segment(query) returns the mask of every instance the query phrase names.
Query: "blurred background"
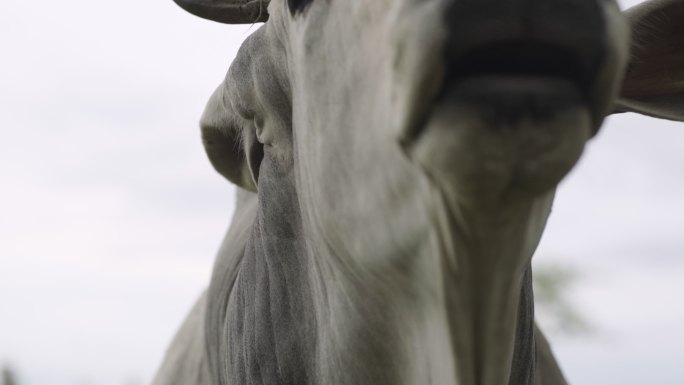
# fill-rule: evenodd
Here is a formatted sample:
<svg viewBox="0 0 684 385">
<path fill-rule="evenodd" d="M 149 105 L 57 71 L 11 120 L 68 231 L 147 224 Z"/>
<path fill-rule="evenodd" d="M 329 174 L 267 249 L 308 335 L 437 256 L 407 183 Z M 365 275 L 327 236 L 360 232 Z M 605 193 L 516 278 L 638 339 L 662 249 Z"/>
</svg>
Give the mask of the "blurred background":
<svg viewBox="0 0 684 385">
<path fill-rule="evenodd" d="M 214 255 L 228 225 L 233 208 L 233 188 L 213 171 L 202 150 L 197 123 L 207 98 L 222 79 L 240 43 L 256 26 L 224 26 L 187 15 L 169 0 L 121 0 L 110 4 L 81 0 L 66 2 L 6 0 L 0 16 L 0 195 L 0 366 L 4 385 L 142 385 L 150 382 L 172 337 L 190 307 L 207 284 Z M 571 176 L 564 181 L 546 234 L 536 257 L 539 298 L 539 315 L 571 384 L 636 385 L 684 385 L 684 151 L 684 125 L 627 114 L 609 120 Z M 621 1 L 623 7 L 638 1 Z"/>
</svg>

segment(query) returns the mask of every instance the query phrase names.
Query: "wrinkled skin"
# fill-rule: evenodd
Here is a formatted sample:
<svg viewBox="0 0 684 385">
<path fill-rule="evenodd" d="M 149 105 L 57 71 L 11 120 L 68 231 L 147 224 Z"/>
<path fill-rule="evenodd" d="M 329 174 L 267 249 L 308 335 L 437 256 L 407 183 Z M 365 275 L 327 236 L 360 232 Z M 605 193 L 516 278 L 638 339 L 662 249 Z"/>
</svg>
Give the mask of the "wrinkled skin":
<svg viewBox="0 0 684 385">
<path fill-rule="evenodd" d="M 530 260 L 542 234 L 557 184 L 577 162 L 585 145 L 613 109 L 681 120 L 684 57 L 681 39 L 654 54 L 643 47 L 628 69 L 637 86 L 623 79 L 629 62 L 630 28 L 638 39 L 684 38 L 684 28 L 666 22 L 654 29 L 650 11 L 684 14 L 683 1 L 652 1 L 651 10 L 637 9 L 629 23 L 612 0 L 331 0 L 295 1 L 273 0 L 268 7 L 269 20 L 244 43 L 224 82 L 212 96 L 201 122 L 205 146 L 215 169 L 242 188 L 233 224 L 216 262 L 210 288 L 174 342 L 155 384 L 329 384 L 560 385 L 565 383 L 541 334 L 534 331 Z M 234 13 L 220 21 L 235 22 Z M 669 71 L 666 77 L 652 69 Z"/>
</svg>

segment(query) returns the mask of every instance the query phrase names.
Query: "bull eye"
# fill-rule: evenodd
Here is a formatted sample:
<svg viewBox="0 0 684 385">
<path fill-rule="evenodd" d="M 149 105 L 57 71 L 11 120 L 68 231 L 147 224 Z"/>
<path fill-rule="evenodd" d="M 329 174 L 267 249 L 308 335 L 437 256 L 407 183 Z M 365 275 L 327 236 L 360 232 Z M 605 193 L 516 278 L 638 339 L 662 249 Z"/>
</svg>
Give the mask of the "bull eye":
<svg viewBox="0 0 684 385">
<path fill-rule="evenodd" d="M 301 13 L 305 10 L 307 6 L 311 4 L 313 0 L 288 0 L 288 5 L 291 12 L 293 16 L 297 13 Z"/>
</svg>

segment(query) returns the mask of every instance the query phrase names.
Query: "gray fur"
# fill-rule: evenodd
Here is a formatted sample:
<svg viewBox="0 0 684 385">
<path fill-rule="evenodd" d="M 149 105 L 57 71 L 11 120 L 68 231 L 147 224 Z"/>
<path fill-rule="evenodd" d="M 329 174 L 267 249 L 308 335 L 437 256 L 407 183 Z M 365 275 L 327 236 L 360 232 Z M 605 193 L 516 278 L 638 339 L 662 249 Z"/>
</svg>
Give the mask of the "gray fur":
<svg viewBox="0 0 684 385">
<path fill-rule="evenodd" d="M 164 363 L 159 370 L 152 385 L 184 385 L 188 384 L 203 385 L 208 385 L 212 384 L 211 378 L 205 353 L 204 324 L 204 317 L 206 310 L 206 293 L 204 293 L 197 302 L 181 327 L 166 353 L 166 357 Z"/>
<path fill-rule="evenodd" d="M 530 260 L 541 238 L 559 181 L 570 171 L 624 89 L 618 109 L 682 119 L 681 94 L 660 76 L 652 77 L 667 93 L 653 96 L 654 85 L 638 86 L 642 73 L 634 62 L 623 85 L 623 74 L 628 63 L 629 25 L 613 1 L 603 0 L 358 0 L 338 1 L 314 0 L 304 10 L 287 0 L 273 0 L 268 7 L 268 21 L 246 40 L 226 78 L 211 98 L 200 123 L 206 150 L 215 169 L 240 187 L 235 217 L 215 263 L 211 285 L 173 343 L 154 385 L 210 383 L 214 385 L 419 385 L 566 385 L 543 334 L 535 326 Z M 515 49 L 569 54 L 570 63 L 551 60 L 547 67 L 576 65 L 554 75 L 528 61 L 528 72 L 510 74 L 491 59 L 507 62 L 490 49 L 513 40 Z M 657 23 L 660 17 L 647 17 L 664 5 L 671 12 L 684 10 L 684 1 L 653 0 L 646 10 L 630 11 L 629 20 L 642 45 L 649 35 L 639 25 Z M 205 17 L 245 2 L 241 0 L 199 1 Z M 491 50 L 470 61 L 501 72 L 479 74 L 467 65 L 466 54 L 483 47 Z M 679 37 L 683 23 L 662 23 Z M 650 53 L 641 49 L 638 60 L 647 62 Z M 229 13 L 225 22 L 245 21 Z"/>
</svg>

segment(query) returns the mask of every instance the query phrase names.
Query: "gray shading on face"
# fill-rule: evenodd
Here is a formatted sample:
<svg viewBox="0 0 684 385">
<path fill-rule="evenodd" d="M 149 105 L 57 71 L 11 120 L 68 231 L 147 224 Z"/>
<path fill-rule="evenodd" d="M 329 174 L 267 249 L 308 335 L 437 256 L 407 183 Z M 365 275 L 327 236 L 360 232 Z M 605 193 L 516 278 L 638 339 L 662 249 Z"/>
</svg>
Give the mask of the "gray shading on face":
<svg viewBox="0 0 684 385">
<path fill-rule="evenodd" d="M 629 58 L 630 27 L 637 38 L 681 36 L 684 23 L 658 23 L 666 32 L 650 33 L 664 12 L 683 12 L 684 1 L 655 0 L 624 15 L 613 0 L 272 0 L 230 0 L 218 1 L 176 0 L 183 8 L 199 16 L 226 23 L 266 22 L 245 41 L 226 78 L 209 101 L 201 122 L 204 144 L 212 164 L 224 176 L 241 187 L 238 210 L 216 263 L 207 297 L 204 330 L 208 377 L 215 384 L 366 384 L 557 385 L 565 383 L 545 342 L 534 326 L 530 260 L 544 229 L 557 184 L 577 162 L 586 144 L 614 108 L 681 120 L 681 76 L 677 88 Z M 630 73 L 650 87 L 631 87 Z M 674 65 L 684 64 L 680 50 L 676 52 Z M 638 55 L 645 61 L 649 50 L 643 47 Z"/>
</svg>

